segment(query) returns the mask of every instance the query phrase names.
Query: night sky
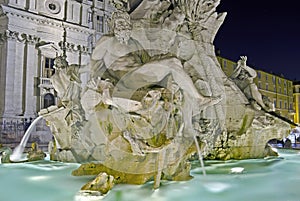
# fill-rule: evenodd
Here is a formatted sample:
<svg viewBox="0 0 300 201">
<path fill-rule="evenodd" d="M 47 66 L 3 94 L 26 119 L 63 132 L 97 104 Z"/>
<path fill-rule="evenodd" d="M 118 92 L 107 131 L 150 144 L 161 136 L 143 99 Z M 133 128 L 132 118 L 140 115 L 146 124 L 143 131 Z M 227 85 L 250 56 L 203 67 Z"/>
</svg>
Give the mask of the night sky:
<svg viewBox="0 0 300 201">
<path fill-rule="evenodd" d="M 297 4 L 297 0 L 291 1 L 259 0 L 221 0 L 221 4 L 217 8 L 217 12 L 228 12 L 225 20 L 218 32 L 214 42 L 215 48 L 220 50 L 222 56 L 236 62 L 242 54 L 248 56 L 248 65 L 254 68 L 278 75 L 282 75 L 286 78 L 292 80 L 300 80 L 300 12 Z"/>
</svg>

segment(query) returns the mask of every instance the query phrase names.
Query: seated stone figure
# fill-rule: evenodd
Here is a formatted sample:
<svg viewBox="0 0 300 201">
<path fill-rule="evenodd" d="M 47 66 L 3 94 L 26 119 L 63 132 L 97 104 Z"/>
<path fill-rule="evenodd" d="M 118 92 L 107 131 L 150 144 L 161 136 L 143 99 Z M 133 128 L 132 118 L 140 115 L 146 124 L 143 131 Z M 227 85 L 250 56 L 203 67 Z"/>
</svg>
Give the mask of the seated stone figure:
<svg viewBox="0 0 300 201">
<path fill-rule="evenodd" d="M 255 103 L 259 105 L 259 107 L 260 107 L 266 110 L 267 110 L 271 109 L 267 107 L 264 102 L 262 96 L 253 80 L 257 75 L 256 71 L 246 65 L 247 57 L 245 56 L 241 56 L 237 66 L 233 73 L 230 77 L 236 84 L 238 86 L 255 108 L 260 109 L 256 107 Z"/>
<path fill-rule="evenodd" d="M 77 138 L 78 133 L 81 126 L 85 119 L 84 111 L 80 102 L 82 89 L 81 85 L 80 74 L 80 66 L 75 64 L 69 65 L 66 60 L 65 56 L 58 56 L 54 62 L 54 66 L 56 70 L 55 74 L 51 77 L 51 81 L 55 90 L 56 90 L 59 98 L 59 102 L 58 106 L 61 107 L 66 108 L 67 112 L 64 118 L 68 126 L 71 126 L 72 132 L 73 133 L 72 137 Z"/>
</svg>

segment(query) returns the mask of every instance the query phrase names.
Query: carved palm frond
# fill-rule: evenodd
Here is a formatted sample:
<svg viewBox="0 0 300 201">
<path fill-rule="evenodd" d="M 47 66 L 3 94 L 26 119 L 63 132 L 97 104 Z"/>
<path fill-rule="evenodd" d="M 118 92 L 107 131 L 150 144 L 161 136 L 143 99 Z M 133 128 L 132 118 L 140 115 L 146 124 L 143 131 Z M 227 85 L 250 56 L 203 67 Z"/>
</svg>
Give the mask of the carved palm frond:
<svg viewBox="0 0 300 201">
<path fill-rule="evenodd" d="M 200 9 L 198 8 L 201 8 L 201 4 L 203 3 L 203 0 L 175 0 L 175 2 L 177 5 L 186 16 L 186 19 L 189 21 L 194 22 L 192 21 L 197 21 L 198 18 L 199 20 Z"/>
<path fill-rule="evenodd" d="M 211 13 L 215 11 L 216 6 L 219 4 L 220 0 L 174 0 L 176 5 L 177 5 L 186 16 L 186 19 L 190 22 L 198 22 L 208 17 Z"/>
</svg>

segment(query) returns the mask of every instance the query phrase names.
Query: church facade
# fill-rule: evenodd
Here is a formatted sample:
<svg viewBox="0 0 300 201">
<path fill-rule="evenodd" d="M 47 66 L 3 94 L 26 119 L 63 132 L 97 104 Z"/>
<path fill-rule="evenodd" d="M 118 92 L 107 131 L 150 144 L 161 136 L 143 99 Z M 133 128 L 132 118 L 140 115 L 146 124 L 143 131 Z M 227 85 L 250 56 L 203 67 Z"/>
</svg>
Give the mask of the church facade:
<svg viewBox="0 0 300 201">
<path fill-rule="evenodd" d="M 100 37 L 104 33 L 108 31 L 107 20 L 113 9 L 108 0 L 17 0 L 0 0 L 0 92 L 1 96 L 0 101 L 0 117 L 1 121 L 12 121 L 16 119 L 35 118 L 40 110 L 56 103 L 57 99 L 49 78 L 55 73 L 54 64 L 54 58 L 57 56 L 65 55 L 69 64 L 77 64 L 81 66 L 89 65 L 90 55 L 94 44 Z"/>
<path fill-rule="evenodd" d="M 6 146 L 15 147 L 21 140 L 24 134 L 38 114 L 40 110 L 56 104 L 58 100 L 57 95 L 50 81 L 50 77 L 55 73 L 54 64 L 54 59 L 58 56 L 65 56 L 69 64 L 77 64 L 83 67 L 89 64 L 91 52 L 95 43 L 102 35 L 108 31 L 107 20 L 113 10 L 108 0 L 0 0 L 0 113 L 0 143 Z M 38 142 L 46 151 L 48 142 L 51 141 L 52 135 L 45 121 L 39 121 L 31 132 L 29 142 Z"/>
</svg>

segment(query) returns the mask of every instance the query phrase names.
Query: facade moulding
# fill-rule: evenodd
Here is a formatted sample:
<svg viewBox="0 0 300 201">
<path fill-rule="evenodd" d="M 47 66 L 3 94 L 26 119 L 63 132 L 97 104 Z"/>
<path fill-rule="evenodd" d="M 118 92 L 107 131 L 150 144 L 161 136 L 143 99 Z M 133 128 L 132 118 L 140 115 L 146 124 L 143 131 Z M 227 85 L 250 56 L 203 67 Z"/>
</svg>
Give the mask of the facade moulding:
<svg viewBox="0 0 300 201">
<path fill-rule="evenodd" d="M 58 19 L 53 19 L 48 17 L 40 16 L 35 13 L 33 13 L 29 12 L 30 14 L 29 16 L 27 12 L 19 10 L 14 8 L 11 8 L 7 6 L 3 6 L 3 11 L 2 15 L 11 16 L 12 16 L 28 20 L 38 24 L 48 25 L 61 28 L 65 28 L 71 30 L 75 32 L 87 34 L 93 34 L 95 31 L 83 26 L 77 25 L 72 24 Z M 1 10 L 0 12 L 0 17 L 1 15 Z"/>
<path fill-rule="evenodd" d="M 63 22 L 63 27 L 67 29 L 68 30 L 69 30 L 80 33 L 89 34 L 94 34 L 95 32 L 95 30 L 94 30 L 82 25 L 76 24 L 66 21 Z"/>
<path fill-rule="evenodd" d="M 81 45 L 77 45 L 73 43 L 66 42 L 60 41 L 62 42 L 58 42 L 60 43 L 58 44 L 61 49 L 65 49 L 70 52 L 79 52 L 87 54 L 89 53 L 89 48 L 86 46 Z"/>
<path fill-rule="evenodd" d="M 7 40 L 8 39 L 13 40 L 17 40 L 19 42 L 27 42 L 31 44 L 37 44 L 40 40 L 40 38 L 36 36 L 24 33 L 16 32 L 18 31 L 5 30 L 4 32 L 0 33 L 0 42 L 3 42 Z"/>
</svg>

